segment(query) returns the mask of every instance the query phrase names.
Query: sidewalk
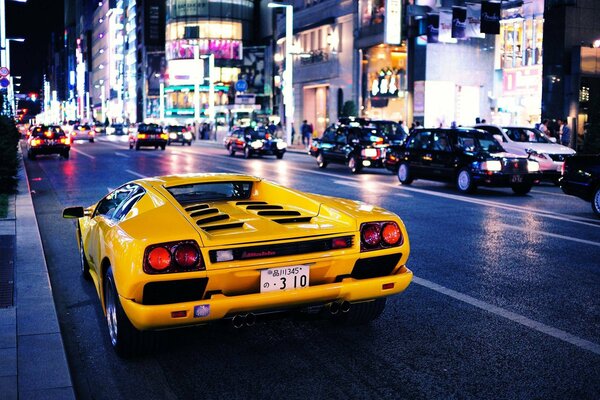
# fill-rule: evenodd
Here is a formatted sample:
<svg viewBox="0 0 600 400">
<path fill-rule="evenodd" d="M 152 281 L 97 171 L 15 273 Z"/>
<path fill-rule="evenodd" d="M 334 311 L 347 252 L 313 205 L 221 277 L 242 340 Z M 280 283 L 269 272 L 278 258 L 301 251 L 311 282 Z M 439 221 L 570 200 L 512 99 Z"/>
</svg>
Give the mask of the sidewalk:
<svg viewBox="0 0 600 400">
<path fill-rule="evenodd" d="M 0 219 L 0 283 L 0 400 L 27 399 L 75 399 L 72 383 L 59 326 L 40 235 L 34 210 L 24 164 L 21 162 L 17 195 L 10 198 L 7 219 Z"/>
</svg>

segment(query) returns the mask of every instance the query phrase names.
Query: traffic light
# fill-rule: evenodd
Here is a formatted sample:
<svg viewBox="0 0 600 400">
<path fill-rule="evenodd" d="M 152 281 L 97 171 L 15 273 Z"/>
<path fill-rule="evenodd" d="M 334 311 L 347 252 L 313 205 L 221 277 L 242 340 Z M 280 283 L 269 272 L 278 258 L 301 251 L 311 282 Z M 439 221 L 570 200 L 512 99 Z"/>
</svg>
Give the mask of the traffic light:
<svg viewBox="0 0 600 400">
<path fill-rule="evenodd" d="M 33 101 L 35 102 L 37 99 L 37 95 L 38 97 L 37 93 L 33 92 L 29 93 L 29 95 L 30 98 L 32 102 Z"/>
</svg>

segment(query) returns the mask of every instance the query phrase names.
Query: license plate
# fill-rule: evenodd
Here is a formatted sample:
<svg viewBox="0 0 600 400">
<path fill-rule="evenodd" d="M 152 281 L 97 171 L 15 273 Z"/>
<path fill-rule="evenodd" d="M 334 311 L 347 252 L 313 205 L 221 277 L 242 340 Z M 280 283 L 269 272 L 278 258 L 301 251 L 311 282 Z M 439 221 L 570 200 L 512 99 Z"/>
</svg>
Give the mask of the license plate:
<svg viewBox="0 0 600 400">
<path fill-rule="evenodd" d="M 522 176 L 520 175 L 513 175 L 511 178 L 511 182 L 514 183 L 521 183 L 522 181 Z"/>
<path fill-rule="evenodd" d="M 261 279 L 260 283 L 261 287 L 261 293 L 275 291 L 291 290 L 310 286 L 309 285 L 309 265 L 299 265 L 295 266 L 284 267 L 261 270 Z"/>
</svg>

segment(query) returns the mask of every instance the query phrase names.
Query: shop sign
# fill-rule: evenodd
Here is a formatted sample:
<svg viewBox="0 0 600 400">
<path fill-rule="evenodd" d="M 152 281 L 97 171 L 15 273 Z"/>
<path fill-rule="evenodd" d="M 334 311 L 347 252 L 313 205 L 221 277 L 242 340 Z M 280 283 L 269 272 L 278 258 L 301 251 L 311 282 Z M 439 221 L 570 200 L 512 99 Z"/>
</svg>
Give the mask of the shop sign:
<svg viewBox="0 0 600 400">
<path fill-rule="evenodd" d="M 194 59 L 193 46 L 199 46 L 200 55 L 214 54 L 215 59 L 231 59 L 242 60 L 242 43 L 240 40 L 222 39 L 203 39 L 195 40 L 193 45 L 190 40 L 183 39 L 181 40 L 175 40 L 167 42 L 166 48 L 167 52 L 167 58 L 171 60 L 176 59 Z"/>
<path fill-rule="evenodd" d="M 414 81 L 413 108 L 413 116 L 424 116 L 425 102 L 425 81 Z"/>
<path fill-rule="evenodd" d="M 497 1 L 481 1 L 481 33 L 494 34 L 500 34 L 500 20 L 501 2 Z"/>
<path fill-rule="evenodd" d="M 537 95 L 541 94 L 542 86 L 542 65 L 537 65 L 535 66 L 531 66 L 516 68 L 503 69 L 503 96 L 514 96 Z"/>
<path fill-rule="evenodd" d="M 401 25 L 402 0 L 386 0 L 385 15 L 384 42 L 388 44 L 399 45 L 401 44 Z"/>
<path fill-rule="evenodd" d="M 256 95 L 254 94 L 236 94 L 235 97 L 235 104 L 253 105 L 256 104 Z"/>
<path fill-rule="evenodd" d="M 452 23 L 451 34 L 452 38 L 462 39 L 466 39 L 466 30 L 467 24 L 466 20 L 467 16 L 467 9 L 464 7 L 452 6 Z"/>
</svg>

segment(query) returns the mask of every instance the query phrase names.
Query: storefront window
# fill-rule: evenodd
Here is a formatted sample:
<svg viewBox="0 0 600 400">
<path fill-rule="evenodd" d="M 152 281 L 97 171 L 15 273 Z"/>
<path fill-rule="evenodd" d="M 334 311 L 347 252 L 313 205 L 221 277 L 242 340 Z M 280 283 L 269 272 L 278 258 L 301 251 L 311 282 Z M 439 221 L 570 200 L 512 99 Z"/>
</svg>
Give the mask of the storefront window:
<svg viewBox="0 0 600 400">
<path fill-rule="evenodd" d="M 500 54 L 502 68 L 514 68 L 526 66 L 539 65 L 542 63 L 543 20 L 544 18 L 514 18 L 516 19 L 503 20 L 501 24 L 500 41 L 501 39 Z"/>
</svg>

